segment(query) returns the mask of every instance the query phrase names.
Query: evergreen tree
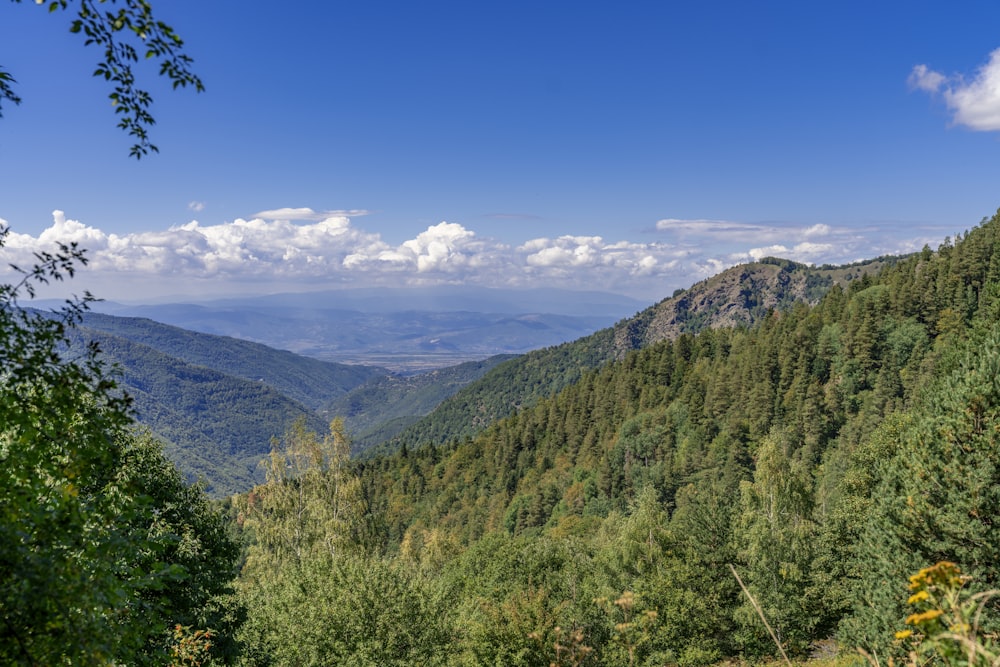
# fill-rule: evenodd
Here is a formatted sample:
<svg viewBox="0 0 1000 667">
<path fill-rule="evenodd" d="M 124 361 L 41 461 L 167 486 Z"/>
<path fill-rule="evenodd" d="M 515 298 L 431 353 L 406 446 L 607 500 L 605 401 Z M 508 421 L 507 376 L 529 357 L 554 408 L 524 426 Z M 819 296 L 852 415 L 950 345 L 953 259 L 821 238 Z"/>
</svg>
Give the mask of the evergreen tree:
<svg viewBox="0 0 1000 667">
<path fill-rule="evenodd" d="M 855 613 L 842 625 L 845 640 L 883 654 L 890 650 L 891 630 L 898 629 L 902 617 L 906 577 L 918 568 L 944 560 L 955 562 L 972 577 L 975 587 L 996 588 L 1000 581 L 996 565 L 1000 557 L 1000 535 L 993 523 L 1000 510 L 1000 407 L 1000 327 L 995 327 L 984 343 L 974 346 L 963 364 L 929 391 L 923 407 L 899 434 L 891 453 L 877 469 L 878 483 L 873 489 L 870 512 L 860 537 L 855 566 L 860 573 L 855 592 Z"/>
</svg>

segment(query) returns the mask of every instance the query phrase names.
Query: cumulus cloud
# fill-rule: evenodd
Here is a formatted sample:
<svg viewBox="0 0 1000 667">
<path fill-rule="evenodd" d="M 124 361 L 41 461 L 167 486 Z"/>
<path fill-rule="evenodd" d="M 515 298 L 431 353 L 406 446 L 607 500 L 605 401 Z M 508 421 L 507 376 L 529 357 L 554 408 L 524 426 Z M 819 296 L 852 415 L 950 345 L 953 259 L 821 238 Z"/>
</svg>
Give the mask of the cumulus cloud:
<svg viewBox="0 0 1000 667">
<path fill-rule="evenodd" d="M 835 249 L 834 245 L 803 242 L 790 248 L 783 245 L 774 245 L 766 247 L 754 248 L 747 251 L 746 256 L 756 261 L 766 257 L 778 257 L 806 263 L 814 263 L 814 260 L 829 256 Z"/>
<path fill-rule="evenodd" d="M 504 249 L 502 245 L 478 239 L 475 233 L 458 224 L 443 222 L 428 228 L 413 239 L 407 241 L 396 247 L 390 247 L 384 244 L 361 248 L 345 257 L 342 263 L 345 269 L 367 273 L 388 271 L 396 273 L 409 272 L 421 281 L 436 276 L 443 278 L 459 275 L 473 268 L 490 268 L 490 264 L 495 263 L 496 253 Z"/>
<path fill-rule="evenodd" d="M 828 236 L 831 232 L 831 228 L 825 224 L 815 224 L 803 230 L 802 235 L 806 237 L 823 236 Z"/>
<path fill-rule="evenodd" d="M 869 228 L 839 227 L 823 223 L 807 225 L 750 223 L 718 220 L 665 218 L 657 223 L 656 228 L 665 238 L 678 241 L 677 254 L 681 266 L 695 267 L 699 276 L 709 276 L 728 266 L 772 256 L 808 264 L 843 264 L 887 254 L 902 254 L 919 250 L 925 243 L 935 247 L 945 236 L 944 230 L 939 236 L 932 229 L 921 235 L 916 227 L 892 222 L 874 225 Z M 681 247 L 690 251 L 688 256 L 680 255 Z"/>
<path fill-rule="evenodd" d="M 758 260 L 765 257 L 774 256 L 784 257 L 789 254 L 789 249 L 783 245 L 772 245 L 770 246 L 750 249 L 746 254 L 754 260 Z"/>
<path fill-rule="evenodd" d="M 200 201 L 191 201 L 188 205 L 188 209 L 194 212 L 202 212 L 205 207 L 205 203 Z"/>
<path fill-rule="evenodd" d="M 949 77 L 932 70 L 923 64 L 915 66 L 911 72 L 908 81 L 911 87 L 935 95 L 940 95 L 951 112 L 955 123 L 979 131 L 1000 131 L 1000 48 L 990 54 L 989 61 L 979 69 L 970 81 L 959 75 Z"/>
<path fill-rule="evenodd" d="M 808 263 L 840 263 L 919 248 L 926 242 L 936 243 L 938 239 L 896 239 L 889 230 L 913 231 L 910 226 L 886 225 L 860 231 L 823 224 L 801 225 L 771 225 L 726 221 L 663 219 L 656 225 L 663 238 L 648 243 L 580 235 L 532 238 L 513 245 L 479 234 L 459 223 L 445 222 L 429 226 L 396 246 L 352 223 L 351 212 L 285 208 L 214 225 L 194 220 L 162 230 L 147 230 L 124 234 L 108 233 L 55 211 L 51 225 L 36 237 L 11 231 L 0 251 L 0 264 L 32 265 L 34 251 L 51 249 L 58 242 L 75 242 L 88 251 L 89 264 L 73 283 L 73 291 L 87 289 L 105 298 L 142 300 L 166 295 L 200 297 L 223 294 L 301 291 L 337 286 L 464 284 L 499 287 L 556 287 L 613 291 L 656 300 L 733 265 L 771 255 Z"/>
</svg>

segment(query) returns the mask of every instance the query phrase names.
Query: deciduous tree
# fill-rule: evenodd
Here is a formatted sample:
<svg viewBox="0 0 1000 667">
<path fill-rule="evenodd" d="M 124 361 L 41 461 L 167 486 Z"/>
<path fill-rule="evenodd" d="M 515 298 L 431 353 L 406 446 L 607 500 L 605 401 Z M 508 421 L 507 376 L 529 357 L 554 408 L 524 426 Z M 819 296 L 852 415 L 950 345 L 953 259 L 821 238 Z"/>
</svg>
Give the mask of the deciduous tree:
<svg viewBox="0 0 1000 667">
<path fill-rule="evenodd" d="M 71 276 L 85 257 L 77 247 L 63 245 L 56 253 L 37 253 L 38 265 L 23 271 L 20 282 L 0 286 L 0 664 L 156 664 L 166 659 L 165 632 L 169 624 L 206 622 L 205 607 L 223 590 L 236 553 L 222 526 L 198 490 L 188 488 L 150 440 L 132 435 L 128 398 L 119 393 L 95 346 L 71 352 L 67 335 L 91 300 L 90 296 L 71 301 L 57 314 L 22 308 L 21 298 L 34 295 L 37 285 Z M 0 247 L 7 232 L 0 229 Z"/>
</svg>

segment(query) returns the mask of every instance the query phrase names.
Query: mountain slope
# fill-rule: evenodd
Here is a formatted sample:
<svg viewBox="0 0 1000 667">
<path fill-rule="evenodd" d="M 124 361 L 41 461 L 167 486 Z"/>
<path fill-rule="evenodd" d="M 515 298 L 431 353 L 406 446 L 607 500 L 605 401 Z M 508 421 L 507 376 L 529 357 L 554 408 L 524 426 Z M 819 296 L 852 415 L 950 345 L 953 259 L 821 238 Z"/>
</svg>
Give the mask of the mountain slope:
<svg viewBox="0 0 1000 667">
<path fill-rule="evenodd" d="M 241 339 L 195 332 L 144 318 L 120 317 L 97 313 L 86 313 L 82 325 L 90 330 L 97 331 L 145 345 L 172 357 L 229 375 L 263 383 L 314 410 L 318 410 L 336 398 L 342 396 L 371 379 L 386 374 L 383 369 L 322 361 Z"/>
<path fill-rule="evenodd" d="M 584 372 L 623 357 L 630 351 L 708 328 L 754 325 L 772 309 L 784 310 L 796 303 L 814 303 L 835 284 L 845 285 L 866 275 L 872 275 L 895 262 L 898 258 L 881 258 L 845 266 L 810 267 L 785 260 L 773 259 L 734 267 L 674 295 L 609 328 L 569 343 L 530 352 L 500 365 L 444 402 L 430 414 L 379 446 L 376 451 L 386 452 L 405 445 L 410 448 L 429 443 L 440 444 L 477 433 L 494 421 L 533 404 L 541 398 L 553 395 L 578 380 Z"/>
<path fill-rule="evenodd" d="M 323 432 L 327 425 L 315 412 L 286 396 L 264 382 L 235 377 L 206 367 L 191 364 L 141 343 L 86 327 L 80 327 L 73 334 L 78 345 L 91 340 L 100 346 L 104 360 L 117 366 L 120 387 L 133 397 L 137 420 L 166 441 L 165 451 L 189 479 L 201 478 L 212 495 L 226 495 L 250 488 L 259 479 L 258 462 L 269 453 L 271 437 L 281 436 L 296 419 L 304 419 L 310 428 Z"/>
<path fill-rule="evenodd" d="M 907 601 L 906 576 L 937 561 L 954 560 L 971 576 L 960 579 L 969 596 L 997 588 L 998 432 L 1000 413 L 1000 214 L 951 245 L 901 258 L 876 276 L 865 275 L 843 288 L 834 285 L 813 307 L 801 301 L 763 316 L 754 326 L 718 327 L 649 344 L 595 370 L 584 371 L 578 382 L 497 422 L 475 437 L 359 461 L 355 466 L 389 548 L 448 581 L 471 582 L 448 599 L 471 627 L 479 609 L 508 611 L 503 621 L 530 618 L 526 631 L 500 637 L 488 651 L 521 641 L 547 612 L 553 625 L 578 628 L 590 647 L 604 640 L 599 626 L 589 625 L 595 598 L 611 591 L 637 612 L 652 610 L 643 629 L 650 664 L 710 665 L 732 657 L 755 660 L 773 654 L 774 646 L 728 570 L 739 572 L 787 650 L 805 655 L 816 642 L 838 633 L 847 647 L 862 646 L 885 656 L 907 651 L 898 631 L 918 600 Z M 525 544 L 497 582 L 481 587 L 477 575 Z M 517 580 L 526 562 L 545 565 Z M 481 627 L 495 627 L 499 615 L 487 613 Z"/>
<path fill-rule="evenodd" d="M 815 304 L 835 283 L 845 288 L 851 281 L 866 275 L 873 275 L 898 261 L 896 257 L 882 257 L 843 266 L 810 267 L 787 260 L 766 258 L 754 263 L 732 267 L 648 308 L 634 317 L 615 326 L 615 347 L 619 356 L 629 350 L 636 349 L 664 340 L 673 340 L 684 333 L 697 333 L 705 328 L 752 326 L 771 310 L 786 310 L 796 303 Z"/>
<path fill-rule="evenodd" d="M 86 313 L 77 333 L 99 344 L 106 360 L 119 366 L 122 387 L 134 398 L 138 419 L 167 441 L 166 451 L 189 478 L 201 477 L 215 495 L 247 490 L 258 477 L 257 463 L 267 453 L 271 437 L 281 435 L 294 418 L 306 418 L 309 428 L 325 430 L 324 420 L 343 415 L 357 447 L 384 440 L 432 410 L 437 404 L 508 357 L 502 356 L 409 376 L 390 375 L 379 369 L 320 361 L 244 340 L 195 332 L 145 319 Z"/>
</svg>

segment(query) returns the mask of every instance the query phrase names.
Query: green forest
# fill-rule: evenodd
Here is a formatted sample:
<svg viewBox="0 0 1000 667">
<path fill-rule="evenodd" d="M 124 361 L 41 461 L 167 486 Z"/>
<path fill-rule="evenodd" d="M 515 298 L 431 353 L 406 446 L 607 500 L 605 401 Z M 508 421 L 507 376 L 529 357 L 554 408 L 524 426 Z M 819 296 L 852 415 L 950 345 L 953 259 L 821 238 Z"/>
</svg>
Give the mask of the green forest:
<svg viewBox="0 0 1000 667">
<path fill-rule="evenodd" d="M 19 665 L 674 665 L 689 666 L 829 659 L 842 664 L 996 664 L 1000 480 L 1000 214 L 934 249 L 884 261 L 848 282 L 814 285 L 816 301 L 765 309 L 754 322 L 690 330 L 601 360 L 607 348 L 591 347 L 591 357 L 574 363 L 565 346 L 531 356 L 555 388 L 468 428 L 415 431 L 367 457 L 351 458 L 351 438 L 339 417 L 322 430 L 305 418 L 289 425 L 263 464 L 265 482 L 218 502 L 183 481 L 152 434 L 140 430 L 97 345 L 68 347 L 87 306 L 87 297 L 52 318 L 22 307 L 37 283 L 69 277 L 84 255 L 75 245 L 40 257 L 19 283 L 1 287 L 0 404 L 0 663 Z M 504 391 L 514 360 L 489 370 L 482 380 Z"/>
</svg>

